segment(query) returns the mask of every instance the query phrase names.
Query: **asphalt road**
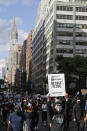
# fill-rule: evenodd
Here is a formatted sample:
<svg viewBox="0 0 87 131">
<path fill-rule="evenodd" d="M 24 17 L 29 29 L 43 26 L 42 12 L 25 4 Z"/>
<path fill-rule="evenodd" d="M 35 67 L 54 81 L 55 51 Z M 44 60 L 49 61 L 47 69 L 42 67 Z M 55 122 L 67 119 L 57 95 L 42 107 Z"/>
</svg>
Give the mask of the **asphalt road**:
<svg viewBox="0 0 87 131">
<path fill-rule="evenodd" d="M 39 126 L 38 131 L 48 131 L 48 127 L 47 126 L 43 126 L 42 123 L 39 123 Z M 7 128 L 6 124 L 4 124 L 0 123 L 0 131 L 7 131 Z"/>
<path fill-rule="evenodd" d="M 41 117 L 42 115 L 40 111 L 39 119 L 38 130 L 39 131 L 48 131 L 48 129 L 49 131 L 48 126 L 44 126 L 42 122 Z M 0 121 L 0 131 L 7 131 L 7 125 L 3 123 Z"/>
<path fill-rule="evenodd" d="M 43 126 L 43 123 L 41 122 L 39 122 L 39 126 L 38 131 L 49 131 L 48 126 Z M 0 122 L 0 131 L 7 131 L 7 126 L 5 124 L 1 124 Z M 72 122 L 70 125 L 70 129 L 67 130 L 70 131 L 78 131 L 76 130 L 75 130 L 73 126 L 72 127 Z"/>
<path fill-rule="evenodd" d="M 7 131 L 7 125 L 0 122 L 0 131 Z"/>
<path fill-rule="evenodd" d="M 48 126 L 44 126 L 41 118 L 42 115 L 40 111 L 39 118 L 38 131 L 49 131 L 49 130 Z M 3 123 L 0 122 L 0 131 L 7 131 L 7 125 Z M 70 129 L 67 130 L 70 131 L 78 131 L 76 130 L 75 130 L 74 126 L 72 122 L 70 122 Z"/>
</svg>

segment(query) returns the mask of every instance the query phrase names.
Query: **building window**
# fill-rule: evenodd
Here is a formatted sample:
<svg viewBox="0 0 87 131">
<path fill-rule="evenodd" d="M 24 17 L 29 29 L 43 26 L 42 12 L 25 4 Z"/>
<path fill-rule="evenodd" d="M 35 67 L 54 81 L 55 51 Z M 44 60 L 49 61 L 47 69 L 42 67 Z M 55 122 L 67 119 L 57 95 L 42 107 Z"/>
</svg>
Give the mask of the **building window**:
<svg viewBox="0 0 87 131">
<path fill-rule="evenodd" d="M 67 23 L 57 23 L 57 27 L 62 28 L 73 28 L 73 24 Z"/>
<path fill-rule="evenodd" d="M 71 15 L 61 15 L 57 14 L 56 17 L 58 19 L 62 19 L 73 20 L 73 16 Z"/>
<path fill-rule="evenodd" d="M 72 45 L 72 41 L 67 41 L 69 40 L 65 41 L 67 40 L 61 40 L 63 41 L 58 41 L 58 44 L 63 45 Z"/>
<path fill-rule="evenodd" d="M 78 41 L 80 42 L 76 42 L 76 46 L 77 45 L 87 46 L 87 42 L 82 42 Z"/>
<path fill-rule="evenodd" d="M 73 32 L 56 32 L 56 36 L 73 36 Z"/>
<path fill-rule="evenodd" d="M 73 53 L 73 49 L 56 49 L 56 53 L 64 53 L 68 54 L 69 53 Z"/>
<path fill-rule="evenodd" d="M 76 49 L 76 53 L 79 54 L 85 54 L 87 51 L 86 49 Z"/>
<path fill-rule="evenodd" d="M 79 12 L 87 12 L 87 7 L 76 7 L 76 11 Z"/>
<path fill-rule="evenodd" d="M 87 33 L 85 32 L 76 32 L 76 36 L 79 37 L 87 37 Z"/>
<path fill-rule="evenodd" d="M 76 14 L 76 20 L 87 20 L 87 16 L 77 16 Z"/>
<path fill-rule="evenodd" d="M 73 7 L 69 6 L 57 6 L 56 8 L 57 12 L 58 10 L 61 11 L 73 11 Z"/>
</svg>

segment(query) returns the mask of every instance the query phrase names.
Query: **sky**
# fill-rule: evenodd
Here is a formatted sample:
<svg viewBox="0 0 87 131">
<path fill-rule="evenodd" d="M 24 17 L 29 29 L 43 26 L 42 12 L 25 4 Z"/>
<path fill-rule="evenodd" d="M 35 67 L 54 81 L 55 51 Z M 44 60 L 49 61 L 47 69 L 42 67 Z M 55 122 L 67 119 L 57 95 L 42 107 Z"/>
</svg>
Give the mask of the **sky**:
<svg viewBox="0 0 87 131">
<path fill-rule="evenodd" d="M 29 35 L 30 30 L 34 29 L 35 25 L 35 22 L 37 14 L 37 10 L 40 0 L 0 0 L 0 68 L 4 66 L 6 56 L 7 57 L 8 57 L 9 51 L 9 43 L 10 33 L 12 25 L 12 21 L 13 17 L 15 17 L 18 33 L 19 39 L 19 43 L 23 43 L 24 40 L 27 39 L 28 33 Z"/>
</svg>

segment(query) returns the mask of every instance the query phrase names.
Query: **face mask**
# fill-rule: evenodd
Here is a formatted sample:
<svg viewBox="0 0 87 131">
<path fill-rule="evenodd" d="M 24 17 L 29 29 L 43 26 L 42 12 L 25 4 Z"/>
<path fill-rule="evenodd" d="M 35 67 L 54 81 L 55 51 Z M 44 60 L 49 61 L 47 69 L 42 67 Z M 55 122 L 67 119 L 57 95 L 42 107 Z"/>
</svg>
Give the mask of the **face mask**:
<svg viewBox="0 0 87 131">
<path fill-rule="evenodd" d="M 56 111 L 60 112 L 62 110 L 62 106 L 57 106 L 55 107 Z"/>
</svg>

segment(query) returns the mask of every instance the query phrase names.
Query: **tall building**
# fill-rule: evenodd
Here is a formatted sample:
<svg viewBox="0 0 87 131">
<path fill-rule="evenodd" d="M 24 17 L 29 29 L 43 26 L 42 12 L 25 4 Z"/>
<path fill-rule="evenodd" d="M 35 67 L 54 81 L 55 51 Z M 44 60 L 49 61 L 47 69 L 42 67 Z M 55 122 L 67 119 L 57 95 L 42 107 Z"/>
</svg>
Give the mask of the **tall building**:
<svg viewBox="0 0 87 131">
<path fill-rule="evenodd" d="M 0 79 L 2 79 L 2 68 L 0 68 Z"/>
<path fill-rule="evenodd" d="M 5 67 L 1 67 L 3 68 L 0 68 L 0 79 L 4 79 L 5 77 Z"/>
<path fill-rule="evenodd" d="M 23 43 L 21 53 L 20 66 L 21 71 L 26 72 L 26 55 L 27 45 L 27 41 L 26 39 Z"/>
<path fill-rule="evenodd" d="M 9 58 L 9 84 L 10 84 L 14 85 L 15 81 L 16 70 L 20 68 L 20 55 L 22 47 L 18 42 L 18 34 L 16 26 L 15 19 L 13 19 L 13 21 L 10 37 L 10 43 Z"/>
<path fill-rule="evenodd" d="M 23 44 L 21 54 L 20 60 L 20 64 L 21 78 L 21 88 L 24 90 L 26 87 L 26 56 L 27 44 L 27 40 L 25 40 Z"/>
<path fill-rule="evenodd" d="M 8 67 L 8 58 L 4 58 L 3 65 L 1 62 L 0 67 L 0 79 L 5 79 L 6 73 L 7 75 Z"/>
<path fill-rule="evenodd" d="M 55 59 L 57 55 L 62 55 L 65 57 L 72 57 L 76 55 L 78 55 L 87 56 L 87 0 L 41 0 L 40 5 L 39 3 L 38 13 L 36 21 L 36 24 L 32 39 L 32 77 L 33 85 L 38 89 L 43 87 L 44 82 L 49 74 L 57 72 Z"/>
<path fill-rule="evenodd" d="M 31 81 L 31 75 L 32 71 L 31 73 L 31 68 L 32 54 L 32 37 L 33 31 L 32 29 L 28 36 L 27 43 L 26 57 L 26 82 L 29 83 L 27 82 Z"/>
</svg>

